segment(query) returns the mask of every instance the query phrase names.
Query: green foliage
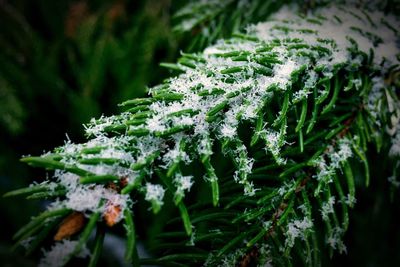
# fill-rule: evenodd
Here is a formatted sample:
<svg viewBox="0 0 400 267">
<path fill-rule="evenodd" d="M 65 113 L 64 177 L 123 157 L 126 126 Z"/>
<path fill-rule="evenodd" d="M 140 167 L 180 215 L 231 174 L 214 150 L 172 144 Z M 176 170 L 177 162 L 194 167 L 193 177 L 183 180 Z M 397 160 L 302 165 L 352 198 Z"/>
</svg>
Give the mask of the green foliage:
<svg viewBox="0 0 400 267">
<path fill-rule="evenodd" d="M 33 166 L 55 170 L 54 176 L 42 184 L 10 192 L 6 196 L 27 195 L 53 199 L 50 209 L 38 216 L 18 232 L 15 237 L 20 242 L 33 236 L 33 243 L 28 243 L 28 251 L 43 240 L 43 234 L 56 231 L 56 220 L 71 211 L 83 212 L 89 219 L 81 233 L 72 233 L 71 239 L 56 243 L 54 250 L 65 247 L 69 249 L 61 265 L 83 250 L 93 229 L 98 228 L 90 263 L 92 267 L 98 260 L 105 227 L 124 221 L 127 239 L 125 258 L 134 265 L 151 264 L 170 266 L 244 266 L 273 264 L 279 266 L 320 266 L 326 255 L 347 252 L 343 239 L 350 223 L 349 215 L 356 202 L 356 191 L 370 184 L 371 161 L 378 155 L 387 162 L 386 173 L 390 172 L 389 182 L 396 186 L 399 168 L 400 142 L 399 128 L 400 106 L 398 91 L 399 51 L 390 46 L 398 40 L 398 32 L 383 20 L 398 24 L 398 18 L 369 17 L 368 10 L 344 9 L 339 6 L 319 15 L 284 13 L 286 19 L 251 27 L 211 46 L 201 53 L 183 54 L 176 64 L 163 64 L 182 74 L 149 89 L 150 98 L 137 98 L 121 103 L 124 111 L 116 115 L 92 120 L 86 127 L 87 143 L 75 144 L 70 142 L 40 157 L 24 157 L 23 161 Z M 189 30 L 210 19 L 224 22 L 224 10 L 236 2 L 227 0 L 226 5 L 210 2 L 191 5 L 177 13 L 181 18 L 196 14 L 196 19 L 179 30 Z M 136 252 L 137 239 L 146 240 L 154 257 L 142 259 Z M 260 0 L 248 14 L 265 10 L 274 12 L 276 7 L 264 7 Z M 147 219 L 144 200 L 149 202 L 155 216 Z M 137 226 L 150 228 L 148 236 L 136 230 Z M 367 20 L 371 28 L 355 28 Z M 228 34 L 239 29 L 227 26 Z M 241 26 L 238 13 L 233 18 Z M 382 37 L 380 44 L 374 44 L 378 37 Z M 386 35 L 379 35 L 382 28 Z"/>
<path fill-rule="evenodd" d="M 164 9 L 164 4 L 138 3 L 133 8 L 134 14 L 127 14 L 127 4 L 116 2 L 104 3 L 100 8 L 83 2 L 69 3 L 65 0 L 56 3 L 38 4 L 27 4 L 20 9 L 10 4 L 4 4 L 1 11 L 4 25 L 2 35 L 1 49 L 2 97 L 2 116 L 0 122 L 8 127 L 11 134 L 21 134 L 28 118 L 29 113 L 39 113 L 43 104 L 59 103 L 62 99 L 65 105 L 50 107 L 55 112 L 68 107 L 72 115 L 65 120 L 71 120 L 69 128 L 76 128 L 93 116 L 98 116 L 103 112 L 114 112 L 116 104 L 127 98 L 143 96 L 147 84 L 157 81 L 157 76 L 164 73 L 155 71 L 150 72 L 149 69 L 156 69 L 153 58 L 161 55 L 165 60 L 172 56 L 174 51 L 159 45 L 166 44 L 174 45 L 168 26 L 167 16 L 163 21 L 158 16 Z M 30 14 L 28 9 L 38 9 L 42 22 L 50 32 L 38 32 L 27 19 Z M 66 17 L 55 21 L 54 16 Z M 137 42 L 138 39 L 149 40 L 145 42 Z M 144 24 L 149 23 L 151 28 Z"/>
<path fill-rule="evenodd" d="M 172 19 L 175 24 L 174 31 L 179 34 L 186 33 L 186 36 L 190 36 L 190 40 L 188 40 L 188 46 L 187 51 L 198 51 L 213 43 L 219 39 L 229 37 L 235 32 L 237 32 L 247 25 L 265 20 L 271 14 L 277 11 L 280 7 L 294 1 L 246 1 L 225 0 L 221 1 L 194 1 L 189 3 L 175 13 Z"/>
<path fill-rule="evenodd" d="M 209 0 L 207 1 L 191 1 L 182 8 L 177 11 L 172 18 L 175 25 L 173 29 L 177 34 L 183 34 L 184 40 L 187 46 L 186 51 L 193 52 L 200 51 L 209 45 L 220 39 L 229 37 L 234 33 L 243 30 L 244 26 L 266 20 L 272 14 L 277 11 L 283 6 L 297 4 L 299 7 L 299 11 L 305 14 L 309 11 L 319 7 L 328 5 L 331 1 L 321 0 L 317 1 L 299 0 L 268 1 L 258 0 L 247 1 L 237 0 L 225 0 L 217 1 Z M 383 1 L 359 1 L 358 6 L 367 8 L 373 10 L 377 9 L 396 14 L 400 12 L 400 2 L 397 0 L 387 0 Z M 346 0 L 337 0 L 336 3 L 341 4 L 346 4 Z"/>
</svg>

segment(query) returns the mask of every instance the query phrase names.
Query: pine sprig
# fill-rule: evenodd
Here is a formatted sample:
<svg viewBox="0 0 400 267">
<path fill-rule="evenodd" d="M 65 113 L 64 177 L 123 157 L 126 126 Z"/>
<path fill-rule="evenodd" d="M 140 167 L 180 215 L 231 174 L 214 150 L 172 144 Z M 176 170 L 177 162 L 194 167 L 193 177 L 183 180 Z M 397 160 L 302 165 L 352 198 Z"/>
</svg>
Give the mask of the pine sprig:
<svg viewBox="0 0 400 267">
<path fill-rule="evenodd" d="M 356 187 L 360 174 L 365 178 L 363 184 L 369 185 L 369 161 L 367 151 L 371 143 L 393 162 L 393 178 L 389 179 L 395 186 L 399 165 L 399 131 L 400 105 L 394 80 L 386 79 L 399 71 L 398 34 L 383 21 L 398 25 L 397 18 L 354 8 L 330 6 L 306 17 L 284 9 L 276 16 L 284 18 L 249 26 L 246 30 L 205 49 L 203 53 L 183 54 L 176 65 L 165 65 L 183 73 L 151 89 L 149 98 L 129 100 L 121 104 L 125 111 L 120 114 L 92 120 L 86 127 L 88 142 L 76 145 L 70 142 L 41 157 L 28 157 L 21 160 L 34 166 L 55 170 L 54 177 L 42 184 L 9 193 L 5 196 L 26 195 L 55 199 L 49 208 L 15 235 L 20 242 L 38 233 L 41 223 L 50 218 L 79 212 L 90 218 L 81 234 L 72 234 L 72 239 L 59 241 L 41 262 L 47 265 L 58 250 L 65 251 L 65 259 L 58 262 L 63 266 L 72 255 L 87 256 L 85 245 L 93 229 L 98 228 L 91 266 L 97 261 L 104 235 L 103 228 L 124 221 L 127 237 L 126 259 L 135 264 L 231 266 L 270 263 L 280 266 L 301 265 L 316 266 L 320 264 L 320 251 L 325 243 L 332 255 L 333 251 L 346 252 L 343 237 L 349 225 L 349 211 L 356 203 Z M 140 260 L 136 253 L 136 231 L 131 206 L 147 200 L 154 213 L 161 212 L 166 201 L 170 201 L 181 218 L 167 222 L 166 230 L 157 237 L 159 241 L 151 249 L 159 258 Z M 192 197 L 204 182 L 208 184 L 205 204 Z M 42 231 L 49 233 L 46 226 Z"/>
</svg>

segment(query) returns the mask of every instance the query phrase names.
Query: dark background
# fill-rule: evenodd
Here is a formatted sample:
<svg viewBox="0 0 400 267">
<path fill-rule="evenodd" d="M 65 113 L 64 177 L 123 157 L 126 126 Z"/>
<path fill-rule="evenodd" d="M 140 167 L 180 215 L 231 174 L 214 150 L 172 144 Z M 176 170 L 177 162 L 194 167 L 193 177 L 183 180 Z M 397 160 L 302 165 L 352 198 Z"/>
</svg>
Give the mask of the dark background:
<svg viewBox="0 0 400 267">
<path fill-rule="evenodd" d="M 172 31 L 171 15 L 187 1 L 107 1 L 103 0 L 89 1 L 46 0 L 26 1 L 10 1 L 0 0 L 0 196 L 10 190 L 25 186 L 34 181 L 42 181 L 46 174 L 41 170 L 28 167 L 18 160 L 24 155 L 39 155 L 64 143 L 68 136 L 74 142 L 85 141 L 82 124 L 94 117 L 113 114 L 119 111 L 117 104 L 126 99 L 145 96 L 146 86 L 155 85 L 170 75 L 169 71 L 160 67 L 159 62 L 175 62 L 180 50 L 184 50 L 191 36 L 179 36 Z M 333 259 L 323 258 L 324 266 L 400 266 L 400 235 L 399 224 L 400 204 L 398 192 L 391 192 L 384 174 L 377 171 L 371 175 L 370 188 L 358 190 L 358 202 L 350 217 L 350 229 L 346 236 L 348 255 L 334 254 Z M 44 207 L 45 202 L 6 198 L 0 200 L 0 266 L 36 266 L 39 254 L 27 259 L 23 257 L 23 251 L 10 252 L 13 233 Z M 384 164 L 377 158 L 373 162 Z"/>
</svg>

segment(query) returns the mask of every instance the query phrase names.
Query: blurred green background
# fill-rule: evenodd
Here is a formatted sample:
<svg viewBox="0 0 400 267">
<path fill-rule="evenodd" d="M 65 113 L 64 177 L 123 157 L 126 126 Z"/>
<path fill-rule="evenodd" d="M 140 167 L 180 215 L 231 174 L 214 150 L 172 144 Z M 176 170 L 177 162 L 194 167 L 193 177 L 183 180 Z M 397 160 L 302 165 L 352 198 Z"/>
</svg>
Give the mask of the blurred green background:
<svg viewBox="0 0 400 267">
<path fill-rule="evenodd" d="M 66 135 L 75 142 L 85 141 L 82 124 L 94 117 L 119 112 L 117 104 L 126 99 L 145 96 L 146 86 L 155 85 L 171 75 L 169 71 L 160 67 L 159 62 L 175 62 L 181 50 L 186 51 L 194 33 L 180 37 L 172 31 L 171 16 L 188 1 L 167 0 L 141 1 L 116 0 L 72 1 L 62 0 L 10 1 L 0 0 L 0 196 L 10 190 L 25 186 L 34 181 L 42 181 L 46 174 L 41 170 L 33 169 L 18 161 L 22 155 L 38 155 L 64 143 Z M 398 191 L 392 201 L 388 194 L 389 189 L 385 179 L 373 179 L 369 189 L 359 190 L 358 204 L 351 217 L 351 228 L 347 235 L 348 255 L 335 255 L 333 262 L 324 259 L 326 266 L 348 265 L 359 266 L 391 266 L 395 263 L 400 263 L 400 233 L 396 216 L 400 213 Z M 22 199 L 0 199 L 0 266 L 35 266 L 38 259 L 22 257 L 22 251 L 9 252 L 12 243 L 11 236 L 47 203 Z M 376 173 L 375 177 L 382 178 L 382 174 Z M 146 226 L 145 222 L 138 228 Z"/>
</svg>

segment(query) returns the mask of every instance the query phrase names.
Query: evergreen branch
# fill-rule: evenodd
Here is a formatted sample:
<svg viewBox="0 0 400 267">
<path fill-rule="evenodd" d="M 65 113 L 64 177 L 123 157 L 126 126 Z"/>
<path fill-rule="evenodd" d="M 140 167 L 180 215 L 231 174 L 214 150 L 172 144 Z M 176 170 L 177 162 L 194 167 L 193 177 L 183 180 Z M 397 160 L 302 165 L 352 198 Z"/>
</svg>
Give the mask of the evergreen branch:
<svg viewBox="0 0 400 267">
<path fill-rule="evenodd" d="M 300 262 L 304 265 L 315 266 L 320 264 L 321 239 L 326 243 L 332 256 L 333 250 L 347 251 L 342 239 L 349 224 L 349 209 L 355 205 L 356 192 L 355 173 L 364 173 L 365 183 L 369 184 L 368 144 L 373 144 L 394 162 L 394 175 L 398 174 L 400 149 L 400 105 L 395 86 L 385 81 L 399 63 L 398 50 L 391 50 L 399 40 L 396 32 L 381 32 L 378 27 L 388 27 L 382 21 L 383 17 L 399 24 L 396 18 L 349 7 L 331 6 L 306 17 L 283 10 L 277 16 L 287 18 L 249 26 L 246 32 L 236 33 L 232 38 L 220 41 L 197 54 L 183 54 L 177 65 L 182 73 L 149 90 L 150 98 L 128 100 L 120 105 L 127 110 L 120 114 L 92 120 L 86 127 L 88 142 L 81 144 L 68 143 L 41 157 L 27 157 L 22 160 L 34 166 L 55 170 L 52 182 L 26 189 L 18 190 L 5 195 L 42 194 L 46 196 L 60 196 L 49 209 L 18 232 L 14 237 L 21 241 L 37 233 L 46 219 L 64 215 L 71 210 L 83 213 L 90 218 L 81 234 L 73 233 L 73 240 L 60 240 L 42 260 L 42 265 L 51 264 L 56 251 L 64 250 L 61 267 L 73 256 L 87 256 L 85 246 L 94 227 L 105 223 L 109 228 L 124 219 L 127 232 L 126 259 L 136 265 L 142 263 L 166 265 L 246 266 L 250 264 L 288 266 Z M 158 258 L 141 260 L 136 254 L 136 233 L 131 208 L 132 203 L 144 202 L 136 193 L 142 194 L 155 214 L 164 209 L 164 202 L 171 203 L 179 217 L 166 223 L 167 230 L 157 238 L 161 240 L 153 249 Z M 103 233 L 99 232 L 90 264 L 97 262 Z M 195 21 L 194 26 L 222 14 L 220 10 L 210 10 L 210 14 Z M 196 196 L 197 191 L 207 197 L 204 203 Z M 365 28 L 364 19 L 377 27 Z M 362 168 L 354 158 L 354 153 L 361 160 Z M 202 180 L 209 184 L 202 192 Z M 43 228 L 41 233 L 47 233 L 49 228 Z M 184 10 L 178 16 L 187 16 Z M 341 213 L 337 212 L 339 202 Z"/>
</svg>

